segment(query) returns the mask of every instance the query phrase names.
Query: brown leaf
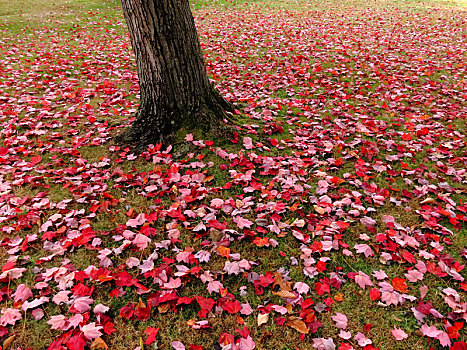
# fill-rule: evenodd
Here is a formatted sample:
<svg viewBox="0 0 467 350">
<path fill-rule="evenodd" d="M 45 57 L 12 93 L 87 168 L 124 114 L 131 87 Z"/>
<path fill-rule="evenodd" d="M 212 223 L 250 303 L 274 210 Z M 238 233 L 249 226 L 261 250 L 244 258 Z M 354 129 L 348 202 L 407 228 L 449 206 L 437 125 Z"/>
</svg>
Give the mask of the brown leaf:
<svg viewBox="0 0 467 350">
<path fill-rule="evenodd" d="M 11 336 L 6 339 L 3 343 L 3 349 L 8 349 L 8 347 L 12 344 L 16 337 L 15 333 L 14 335 Z"/>
<path fill-rule="evenodd" d="M 276 271 L 274 275 L 275 277 L 273 284 L 273 288 L 277 285 L 279 285 L 280 289 L 281 290 L 290 291 L 292 290 L 290 282 L 288 282 L 284 281 L 284 280 L 281 273 Z"/>
<path fill-rule="evenodd" d="M 305 323 L 300 319 L 296 317 L 291 317 L 286 321 L 286 325 L 296 330 L 301 333 L 306 334 L 308 334 L 309 331 Z"/>
<path fill-rule="evenodd" d="M 168 303 L 163 303 L 158 306 L 158 310 L 161 314 L 165 313 L 169 310 L 170 306 L 170 304 Z"/>
<path fill-rule="evenodd" d="M 96 338 L 91 344 L 91 350 L 108 350 L 108 346 L 107 345 L 102 338 L 98 337 L 100 338 Z"/>
<path fill-rule="evenodd" d="M 296 298 L 297 296 L 293 293 L 290 291 L 285 290 L 281 290 L 278 292 L 272 292 L 273 294 L 278 296 L 282 298 Z"/>
<path fill-rule="evenodd" d="M 257 321 L 258 326 L 262 326 L 260 325 L 265 324 L 269 321 L 269 313 L 265 313 L 267 314 L 258 314 Z"/>
<path fill-rule="evenodd" d="M 287 310 L 290 315 L 293 311 L 293 306 L 291 304 L 287 304 L 286 307 Z"/>
</svg>

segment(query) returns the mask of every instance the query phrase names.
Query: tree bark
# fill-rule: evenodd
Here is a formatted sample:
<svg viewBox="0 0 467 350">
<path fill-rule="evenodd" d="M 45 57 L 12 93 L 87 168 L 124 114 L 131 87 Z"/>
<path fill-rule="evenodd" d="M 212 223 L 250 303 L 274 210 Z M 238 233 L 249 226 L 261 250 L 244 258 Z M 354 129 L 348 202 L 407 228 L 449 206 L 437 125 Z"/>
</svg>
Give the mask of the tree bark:
<svg viewBox="0 0 467 350">
<path fill-rule="evenodd" d="M 140 90 L 140 104 L 134 123 L 118 137 L 117 141 L 143 147 L 149 144 L 166 143 L 179 128 L 190 129 L 194 127 L 209 130 L 218 126 L 221 119 L 226 117 L 224 110 L 232 108 L 210 84 L 205 65 L 194 21 L 188 0 L 121 0 L 124 15 L 129 31 L 131 42 L 136 59 Z"/>
</svg>

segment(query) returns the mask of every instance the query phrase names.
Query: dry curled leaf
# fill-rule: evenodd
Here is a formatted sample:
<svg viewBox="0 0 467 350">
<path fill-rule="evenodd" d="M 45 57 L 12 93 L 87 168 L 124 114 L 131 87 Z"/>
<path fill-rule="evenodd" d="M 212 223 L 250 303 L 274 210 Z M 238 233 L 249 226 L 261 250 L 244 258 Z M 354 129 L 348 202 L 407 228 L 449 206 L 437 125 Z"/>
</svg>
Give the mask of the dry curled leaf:
<svg viewBox="0 0 467 350">
<path fill-rule="evenodd" d="M 297 317 L 293 317 L 293 316 L 286 321 L 286 325 L 296 330 L 301 333 L 306 334 L 308 334 L 309 331 L 304 321 L 303 321 Z"/>
<path fill-rule="evenodd" d="M 91 344 L 91 350 L 108 350 L 108 346 L 107 345 L 102 338 L 98 337 L 100 338 L 96 338 Z"/>
<path fill-rule="evenodd" d="M 265 313 L 267 314 L 258 314 L 257 321 L 258 326 L 262 326 L 260 325 L 265 324 L 269 321 L 269 313 Z"/>
<path fill-rule="evenodd" d="M 293 293 L 290 291 L 285 290 L 281 290 L 278 292 L 272 292 L 273 294 L 282 298 L 296 298 L 297 296 Z"/>
<path fill-rule="evenodd" d="M 436 204 L 436 200 L 430 197 L 427 198 L 420 202 L 421 205 L 426 204 Z"/>
<path fill-rule="evenodd" d="M 16 337 L 15 333 L 14 335 L 11 336 L 6 339 L 5 340 L 3 343 L 3 349 L 8 349 L 15 339 Z"/>
</svg>

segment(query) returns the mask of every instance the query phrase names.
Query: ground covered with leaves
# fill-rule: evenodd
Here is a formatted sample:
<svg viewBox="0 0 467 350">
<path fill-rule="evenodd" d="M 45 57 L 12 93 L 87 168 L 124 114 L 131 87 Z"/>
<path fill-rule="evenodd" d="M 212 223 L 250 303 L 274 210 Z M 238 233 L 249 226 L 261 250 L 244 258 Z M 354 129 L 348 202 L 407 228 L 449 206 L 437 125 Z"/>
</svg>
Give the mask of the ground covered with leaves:
<svg viewBox="0 0 467 350">
<path fill-rule="evenodd" d="M 117 2 L 60 2 L 22 10 L 2 0 L 0 18 L 0 225 L 1 249 L 0 298 L 1 302 L 0 331 L 4 349 L 313 349 L 323 350 L 378 349 L 467 349 L 467 312 L 465 272 L 467 231 L 466 62 L 466 9 L 447 2 L 374 1 L 371 6 L 357 1 L 300 2 L 199 2 L 193 7 L 209 73 L 222 95 L 238 105 L 239 132 L 223 144 L 188 131 L 178 142 L 190 146 L 180 159 L 170 147 L 151 146 L 140 156 L 109 141 L 131 122 L 139 101 L 137 77 L 129 39 Z"/>
</svg>

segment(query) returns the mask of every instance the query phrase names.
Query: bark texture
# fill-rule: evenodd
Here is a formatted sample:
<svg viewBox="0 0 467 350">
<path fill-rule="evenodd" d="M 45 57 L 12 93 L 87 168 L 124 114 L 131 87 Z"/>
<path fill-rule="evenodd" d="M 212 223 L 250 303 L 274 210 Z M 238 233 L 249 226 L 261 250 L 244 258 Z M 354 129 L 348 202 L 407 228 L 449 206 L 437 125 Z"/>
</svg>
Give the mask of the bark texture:
<svg viewBox="0 0 467 350">
<path fill-rule="evenodd" d="M 182 127 L 189 129 L 195 127 L 208 130 L 219 125 L 220 120 L 226 116 L 224 110 L 232 108 L 210 84 L 206 69 L 194 21 L 188 0 L 121 0 L 124 16 L 128 27 L 132 45 L 136 58 L 141 97 L 140 106 L 136 114 L 136 119 L 131 127 L 118 137 L 117 141 L 143 146 L 167 141 L 168 137 Z"/>
</svg>

